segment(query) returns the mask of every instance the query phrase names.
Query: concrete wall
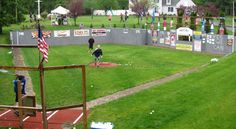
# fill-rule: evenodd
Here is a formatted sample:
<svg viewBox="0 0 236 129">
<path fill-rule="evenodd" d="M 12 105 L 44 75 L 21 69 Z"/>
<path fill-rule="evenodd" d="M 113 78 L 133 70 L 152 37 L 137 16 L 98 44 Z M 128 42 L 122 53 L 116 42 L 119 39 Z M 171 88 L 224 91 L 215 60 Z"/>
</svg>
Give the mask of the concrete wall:
<svg viewBox="0 0 236 129">
<path fill-rule="evenodd" d="M 95 40 L 96 43 L 112 43 L 121 44 L 142 45 L 152 45 L 152 34 L 151 30 L 139 29 L 128 29 L 118 28 L 116 29 L 106 29 L 106 35 L 104 36 L 93 36 Z M 205 41 L 204 43 L 202 39 L 201 47 L 201 51 L 216 54 L 226 54 L 231 53 L 232 49 L 232 47 L 228 45 L 227 44 L 228 36 L 227 38 L 227 35 L 220 36 L 222 35 L 209 35 L 211 38 L 210 42 L 208 42 L 208 35 L 204 35 L 201 37 L 205 37 Z M 51 31 L 51 36 L 50 38 L 46 38 L 47 43 L 50 45 L 59 45 L 80 44 L 87 44 L 88 40 L 92 34 L 92 29 L 86 29 L 89 30 L 89 34 L 86 36 L 74 36 L 74 30 L 70 30 L 70 36 L 68 37 L 55 37 L 54 35 L 54 31 Z M 162 31 L 158 33 L 158 41 L 157 46 L 163 47 L 167 47 L 175 49 L 179 48 L 179 46 L 190 47 L 187 45 L 192 45 L 192 51 L 194 51 L 194 41 L 176 41 L 176 31 L 166 32 Z M 11 35 L 12 43 L 15 44 L 37 44 L 37 38 L 32 38 L 32 32 L 37 31 L 35 30 L 26 30 L 22 31 L 12 31 L 12 37 Z M 174 45 L 172 42 L 171 35 L 175 36 L 174 41 Z M 236 44 L 233 49 L 236 50 Z"/>
</svg>

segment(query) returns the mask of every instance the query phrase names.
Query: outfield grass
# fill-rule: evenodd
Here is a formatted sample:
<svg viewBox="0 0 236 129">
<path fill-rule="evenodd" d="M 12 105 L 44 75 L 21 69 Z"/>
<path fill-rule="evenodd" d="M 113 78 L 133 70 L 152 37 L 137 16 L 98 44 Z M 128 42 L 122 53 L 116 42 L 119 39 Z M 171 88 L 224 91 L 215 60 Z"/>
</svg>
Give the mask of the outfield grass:
<svg viewBox="0 0 236 129">
<path fill-rule="evenodd" d="M 15 76 L 0 72 L 0 100 L 0 104 L 6 104 L 4 105 L 14 104 L 15 100 L 13 86 L 13 79 L 15 79 Z M 12 54 L 7 53 L 11 51 L 11 49 L 5 48 L 0 48 L 0 65 L 3 66 L 11 66 L 13 65 L 12 58 Z M 0 35 L 0 42 L 7 42 L 7 38 L 6 40 L 5 37 Z M 10 71 L 13 72 L 15 71 Z"/>
<path fill-rule="evenodd" d="M 118 45 L 106 44 L 102 46 L 104 53 L 103 61 L 107 61 L 119 64 L 121 64 L 121 66 L 114 68 L 93 68 L 87 67 L 87 94 L 88 100 L 92 100 L 96 98 L 104 96 L 141 84 L 168 76 L 178 72 L 186 70 L 207 63 L 214 56 L 200 53 L 194 53 L 190 52 L 173 50 L 173 49 L 158 48 L 147 46 Z M 79 70 L 63 70 L 65 71 L 53 72 L 45 72 L 46 93 L 48 97 L 47 102 L 49 106 L 61 105 L 65 105 L 78 102 L 81 92 L 79 88 L 81 85 L 81 75 Z M 88 50 L 87 45 L 74 45 L 72 46 L 52 46 L 49 51 L 49 63 L 45 66 L 80 64 L 88 64 L 93 61 L 93 57 L 91 57 L 87 50 Z M 37 66 L 38 62 L 38 49 L 23 49 L 26 64 L 30 66 Z M 39 95 L 39 86 L 38 73 L 34 72 L 31 72 L 35 90 Z"/>
<path fill-rule="evenodd" d="M 91 113 L 89 117 L 89 121 L 108 121 L 113 123 L 116 129 L 187 129 L 235 129 L 236 127 L 235 120 L 236 122 L 236 111 L 234 107 L 236 106 L 236 90 L 235 86 L 236 82 L 234 78 L 236 75 L 236 67 L 235 62 L 236 54 L 223 59 L 218 64 L 213 64 L 202 70 L 171 82 L 135 94 L 91 109 Z"/>
</svg>

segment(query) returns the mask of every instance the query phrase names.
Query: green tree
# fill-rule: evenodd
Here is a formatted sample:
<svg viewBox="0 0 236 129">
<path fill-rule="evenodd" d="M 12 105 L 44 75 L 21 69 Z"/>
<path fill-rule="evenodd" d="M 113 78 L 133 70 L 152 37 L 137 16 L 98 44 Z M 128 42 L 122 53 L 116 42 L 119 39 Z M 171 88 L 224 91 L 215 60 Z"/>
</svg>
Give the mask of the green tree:
<svg viewBox="0 0 236 129">
<path fill-rule="evenodd" d="M 97 0 L 99 6 L 99 10 L 100 9 L 106 10 L 105 11 L 106 14 L 108 10 L 113 9 L 119 9 L 120 7 L 119 6 L 119 2 L 118 4 L 117 0 Z"/>
<path fill-rule="evenodd" d="M 117 0 L 118 4 L 119 2 L 120 9 L 128 9 L 129 1 L 127 0 Z"/>
<path fill-rule="evenodd" d="M 23 7 L 25 6 L 22 6 L 22 1 L 24 0 L 1 0 L 0 3 L 0 33 L 1 35 L 3 31 L 3 27 L 14 23 L 18 23 L 23 21 L 25 20 L 23 15 L 25 12 Z"/>
<path fill-rule="evenodd" d="M 190 27 L 192 30 L 196 30 L 196 25 L 195 25 L 197 13 L 195 12 L 191 12 L 190 19 Z"/>
<path fill-rule="evenodd" d="M 180 8 L 180 9 L 177 10 L 177 15 L 178 13 L 177 20 L 176 29 L 179 29 L 177 28 L 182 27 L 183 16 L 184 14 L 184 10 Z"/>
<path fill-rule="evenodd" d="M 99 6 L 98 5 L 98 4 L 96 0 L 87 0 L 84 2 L 85 14 L 91 14 L 91 18 L 93 19 L 93 12 L 96 8 L 97 10 Z"/>
</svg>

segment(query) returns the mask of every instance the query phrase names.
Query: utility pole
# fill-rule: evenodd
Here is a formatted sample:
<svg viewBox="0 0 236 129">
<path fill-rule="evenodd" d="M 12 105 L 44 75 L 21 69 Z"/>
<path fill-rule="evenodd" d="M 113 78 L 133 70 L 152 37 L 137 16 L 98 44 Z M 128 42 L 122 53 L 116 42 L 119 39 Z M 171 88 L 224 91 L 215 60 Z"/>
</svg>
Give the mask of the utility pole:
<svg viewBox="0 0 236 129">
<path fill-rule="evenodd" d="M 233 28 L 232 33 L 233 31 L 233 37 L 232 50 L 232 54 L 234 51 L 235 42 L 234 44 L 235 41 L 235 37 L 234 39 L 235 33 L 235 24 L 234 26 L 235 22 L 234 24 L 235 20 L 234 17 L 235 13 L 234 6 L 234 0 L 233 2 L 233 22 L 232 20 L 233 23 L 232 28 L 233 26 L 232 30 Z"/>
<path fill-rule="evenodd" d="M 34 1 L 38 3 L 38 17 L 36 18 L 40 19 L 41 18 L 40 13 L 40 2 L 43 2 L 39 0 L 36 0 L 38 1 Z"/>
</svg>

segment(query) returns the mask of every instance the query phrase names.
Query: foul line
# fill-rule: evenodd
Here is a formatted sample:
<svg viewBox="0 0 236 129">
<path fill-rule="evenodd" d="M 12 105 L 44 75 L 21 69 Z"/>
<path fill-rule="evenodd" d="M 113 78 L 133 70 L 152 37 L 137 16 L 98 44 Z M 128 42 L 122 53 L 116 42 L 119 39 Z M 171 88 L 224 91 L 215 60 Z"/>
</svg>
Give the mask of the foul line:
<svg viewBox="0 0 236 129">
<path fill-rule="evenodd" d="M 57 110 L 53 112 L 47 119 L 48 120 L 60 110 Z"/>
<path fill-rule="evenodd" d="M 27 116 L 24 120 L 23 118 L 23 122 L 27 120 L 27 119 L 31 117 L 29 116 Z"/>
<path fill-rule="evenodd" d="M 0 113 L 0 117 L 1 117 L 11 111 L 12 110 L 7 110 L 7 111 L 1 114 Z"/>
<path fill-rule="evenodd" d="M 75 124 L 76 124 L 83 115 L 83 113 L 81 113 L 81 115 L 72 123 Z"/>
</svg>

